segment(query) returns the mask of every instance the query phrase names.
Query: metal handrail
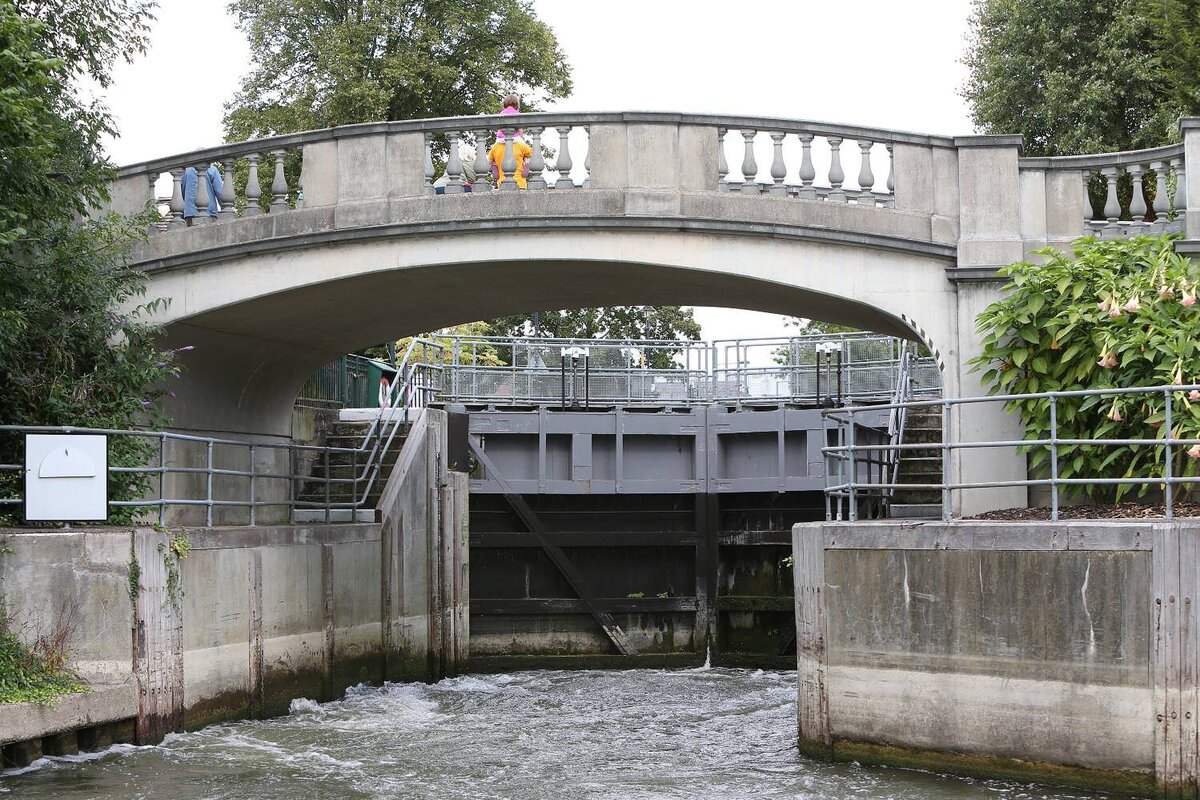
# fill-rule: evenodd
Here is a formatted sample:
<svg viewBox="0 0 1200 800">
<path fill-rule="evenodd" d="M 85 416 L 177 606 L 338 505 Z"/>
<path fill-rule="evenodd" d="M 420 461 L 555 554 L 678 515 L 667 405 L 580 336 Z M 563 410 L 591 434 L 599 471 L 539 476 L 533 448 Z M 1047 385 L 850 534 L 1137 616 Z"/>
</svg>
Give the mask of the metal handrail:
<svg viewBox="0 0 1200 800">
<path fill-rule="evenodd" d="M 287 500 L 258 500 L 256 494 L 256 484 L 263 480 L 318 482 L 325 484 L 327 496 L 330 485 L 352 483 L 357 479 L 301 474 L 293 470 L 285 472 L 259 469 L 254 454 L 261 449 L 288 451 L 290 464 L 295 462 L 294 455 L 299 452 L 336 453 L 354 453 L 356 449 L 264 441 L 253 441 L 201 436 L 173 432 L 67 426 L 0 425 L 0 433 L 52 433 L 139 437 L 158 441 L 158 465 L 125 467 L 109 465 L 108 472 L 113 475 L 143 474 L 158 476 L 157 496 L 132 500 L 110 500 L 109 507 L 157 508 L 158 524 L 165 524 L 166 508 L 178 506 L 202 507 L 206 509 L 205 516 L 206 525 L 213 525 L 213 508 L 247 508 L 250 526 L 256 524 L 257 510 L 266 507 L 286 507 L 293 512 L 298 508 L 359 508 L 360 501 L 327 501 L 323 503 L 300 500 L 291 493 Z M 204 467 L 169 466 L 166 462 L 166 444 L 169 440 L 204 445 L 206 453 Z M 204 497 L 175 498 L 166 497 L 166 475 L 204 475 Z M 233 469 L 214 466 L 214 451 L 217 446 L 248 449 L 250 469 Z M 248 499 L 223 499 L 217 496 L 212 479 L 216 476 L 245 478 L 248 482 Z M 26 468 L 24 464 L 0 464 L 0 472 L 21 472 Z M 0 506 L 20 505 L 23 501 L 19 498 L 0 497 Z"/>
<path fill-rule="evenodd" d="M 1165 518 L 1173 518 L 1175 486 L 1200 484 L 1200 475 L 1184 476 L 1173 474 L 1173 448 L 1200 445 L 1200 438 L 1175 437 L 1172 432 L 1172 394 L 1200 390 L 1199 384 L 1069 390 L 1038 393 L 1007 394 L 951 399 L 919 400 L 876 406 L 872 410 L 942 407 L 943 434 L 941 443 L 889 443 L 885 445 L 855 446 L 854 430 L 862 425 L 854 420 L 866 410 L 861 407 L 847 406 L 822 412 L 826 419 L 848 430 L 848 436 L 838 436 L 838 444 L 821 448 L 827 459 L 848 462 L 849 467 L 845 475 L 840 469 L 825 486 L 826 498 L 839 498 L 839 520 L 841 499 L 849 499 L 847 519 L 856 520 L 858 497 L 898 488 L 942 491 L 942 519 L 951 520 L 954 494 L 976 489 L 1043 486 L 1051 486 L 1051 520 L 1059 520 L 1061 487 L 1080 486 L 1163 486 Z M 1063 438 L 1058 436 L 1057 402 L 1065 398 L 1146 395 L 1163 395 L 1165 415 L 1161 437 L 1098 438 Z M 952 442 L 951 411 L 960 407 L 985 403 L 1009 403 L 1045 399 L 1049 409 L 1050 435 L 1045 438 Z M 1059 447 L 1071 445 L 1156 447 L 1164 450 L 1162 469 L 1156 474 L 1118 478 L 1089 477 L 1079 478 L 1059 478 Z M 951 481 L 954 453 L 959 451 L 1008 448 L 1025 449 L 1044 446 L 1050 450 L 1050 477 L 1011 480 Z M 863 483 L 857 480 L 855 467 L 861 450 L 884 450 L 898 453 L 918 449 L 937 449 L 941 451 L 943 474 L 941 483 L 899 483 L 894 480 Z"/>
</svg>

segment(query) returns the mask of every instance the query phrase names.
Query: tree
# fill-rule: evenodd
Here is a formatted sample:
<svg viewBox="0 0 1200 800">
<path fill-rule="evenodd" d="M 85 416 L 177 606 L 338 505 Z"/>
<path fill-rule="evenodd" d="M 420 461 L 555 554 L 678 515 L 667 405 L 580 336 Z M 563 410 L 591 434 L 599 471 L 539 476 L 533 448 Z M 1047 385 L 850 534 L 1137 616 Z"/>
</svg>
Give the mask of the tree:
<svg viewBox="0 0 1200 800">
<path fill-rule="evenodd" d="M 111 119 L 102 105 L 82 99 L 76 87 L 83 78 L 107 87 L 113 61 L 143 52 L 152 3 L 121 0 L 99 3 L 58 0 L 15 2 L 0 1 L 0 186 L 0 342 L 0 422 L 27 425 L 66 425 L 123 428 L 155 421 L 167 378 L 175 373 L 174 353 L 161 352 L 154 344 L 155 330 L 139 312 L 121 315 L 115 310 L 135 303 L 146 287 L 144 275 L 126 264 L 127 249 L 145 230 L 147 219 L 95 214 L 95 206 L 104 200 L 111 169 L 100 148 L 103 135 L 114 133 Z M 119 466 L 146 463 L 143 451 L 127 439 L 114 439 L 109 462 Z M 121 500 L 138 495 L 142 488 L 137 477 L 110 478 L 110 494 Z M 0 463 L 20 463 L 20 443 L 11 435 L 0 440 Z M 158 304 L 143 304 L 142 313 Z"/>
<path fill-rule="evenodd" d="M 963 90 L 977 128 L 987 134 L 1023 133 L 1027 155 L 1055 155 L 1136 149 L 1170 143 L 1176 136 L 1176 122 L 1180 115 L 1200 112 L 1200 71 L 1193 69 L 1197 26 L 1196 0 L 1114 0 L 1110 4 L 1088 0 L 975 0 L 969 48 L 964 59 L 970 75 Z"/>
<path fill-rule="evenodd" d="M 693 309 L 677 306 L 614 306 L 607 307 L 538 312 L 538 331 L 541 336 L 560 339 L 661 340 L 699 340 L 701 326 L 695 321 Z M 496 336 L 522 337 L 533 334 L 533 312 L 489 321 L 489 326 Z M 678 366 L 672 358 L 677 349 L 664 348 L 652 350 L 648 357 L 648 366 L 655 369 L 670 369 Z"/>
<path fill-rule="evenodd" d="M 976 320 L 984 351 L 971 363 L 993 393 L 1018 394 L 1064 390 L 1179 385 L 1200 383 L 1200 308 L 1196 304 L 1200 269 L 1187 258 L 1174 253 L 1174 236 L 1159 236 L 1107 241 L 1078 239 L 1071 256 L 1051 247 L 1039 252 L 1046 264 L 1016 263 L 1000 271 L 1010 279 L 1006 296 L 983 311 Z M 1059 398 L 1055 407 L 1058 439 L 1127 438 L 1164 439 L 1167 402 L 1162 393 Z M 1059 444 L 1059 478 L 1140 477 L 1162 474 L 1164 447 Z M 1170 397 L 1174 438 L 1200 438 L 1200 392 L 1173 392 Z M 1010 401 L 1008 408 L 1021 416 L 1028 439 L 1046 439 L 1051 432 L 1049 400 Z M 1176 446 L 1173 469 L 1176 476 L 1199 474 L 1200 447 Z M 1151 486 L 1092 486 L 1087 487 L 1094 498 L 1118 498 L 1133 488 L 1144 494 Z M 1048 475 L 1048 447 L 1032 446 L 1029 467 L 1039 474 Z"/>
<path fill-rule="evenodd" d="M 234 140 L 355 123 L 499 112 L 503 94 L 515 90 L 523 96 L 523 110 L 534 110 L 539 103 L 570 95 L 570 70 L 551 29 L 537 18 L 526 0 L 234 0 L 228 6 L 249 38 L 254 66 L 226 111 L 227 138 Z"/>
</svg>

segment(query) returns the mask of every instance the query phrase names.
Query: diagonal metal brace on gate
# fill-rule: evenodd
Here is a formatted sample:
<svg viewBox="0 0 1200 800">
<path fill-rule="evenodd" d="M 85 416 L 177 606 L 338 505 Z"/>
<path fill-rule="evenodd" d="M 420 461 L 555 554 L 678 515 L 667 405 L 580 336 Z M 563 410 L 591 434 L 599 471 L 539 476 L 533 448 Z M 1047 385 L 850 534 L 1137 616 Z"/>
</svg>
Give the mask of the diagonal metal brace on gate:
<svg viewBox="0 0 1200 800">
<path fill-rule="evenodd" d="M 621 655 L 635 655 L 623 631 L 608 612 L 602 610 L 598 605 L 594 594 L 587 588 L 585 580 L 560 547 L 548 540 L 546 528 L 538 516 L 521 495 L 512 489 L 491 460 L 475 440 L 471 439 L 469 443 L 471 452 L 485 469 L 489 477 L 497 483 L 507 501 L 536 539 L 541 547 L 582 601 Z"/>
</svg>

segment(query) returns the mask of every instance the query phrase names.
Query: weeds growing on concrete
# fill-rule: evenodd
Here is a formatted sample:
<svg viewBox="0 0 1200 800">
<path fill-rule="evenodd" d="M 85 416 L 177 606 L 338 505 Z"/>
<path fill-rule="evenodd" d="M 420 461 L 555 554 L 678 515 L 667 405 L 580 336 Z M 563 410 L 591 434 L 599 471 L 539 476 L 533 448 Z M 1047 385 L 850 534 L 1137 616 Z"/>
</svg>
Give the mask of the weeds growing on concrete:
<svg viewBox="0 0 1200 800">
<path fill-rule="evenodd" d="M 86 687 L 68 667 L 69 653 L 67 645 L 75 629 L 74 611 L 66 608 L 49 632 L 36 632 L 28 645 L 14 629 L 14 616 L 5 609 L 0 608 L 0 703 L 33 702 L 48 704 L 63 695 L 87 691 Z"/>
</svg>

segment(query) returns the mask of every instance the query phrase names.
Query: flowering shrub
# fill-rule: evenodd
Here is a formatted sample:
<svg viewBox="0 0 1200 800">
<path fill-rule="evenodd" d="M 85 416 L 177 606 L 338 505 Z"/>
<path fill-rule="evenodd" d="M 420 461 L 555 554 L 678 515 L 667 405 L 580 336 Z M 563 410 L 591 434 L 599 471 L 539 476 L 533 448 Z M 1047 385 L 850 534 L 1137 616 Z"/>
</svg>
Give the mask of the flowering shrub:
<svg viewBox="0 0 1200 800">
<path fill-rule="evenodd" d="M 1196 305 L 1200 268 L 1174 251 L 1174 235 L 1111 240 L 1078 239 L 1071 257 L 1049 248 L 1038 252 L 1046 257 L 1046 264 L 1016 263 L 1000 271 L 1010 279 L 1006 296 L 983 311 L 976 320 L 984 352 L 971 362 L 993 393 L 1016 394 L 1065 390 L 1191 384 L 1200 383 L 1200 310 Z M 1163 393 L 1059 399 L 1056 405 L 1058 439 L 1133 438 L 1164 438 L 1166 411 Z M 1140 446 L 1059 445 L 1059 477 L 1066 478 L 1148 477 L 1162 473 L 1165 448 Z M 1200 391 L 1171 393 L 1172 433 L 1177 438 L 1200 438 Z M 1009 402 L 1009 409 L 1020 415 L 1028 439 L 1048 438 L 1051 430 L 1048 399 Z M 1175 475 L 1194 475 L 1200 472 L 1200 446 L 1173 450 Z M 1152 486 L 1088 486 L 1092 499 L 1116 499 L 1136 488 L 1142 495 Z M 1039 476 L 1049 475 L 1047 447 L 1030 446 L 1030 471 Z"/>
</svg>

